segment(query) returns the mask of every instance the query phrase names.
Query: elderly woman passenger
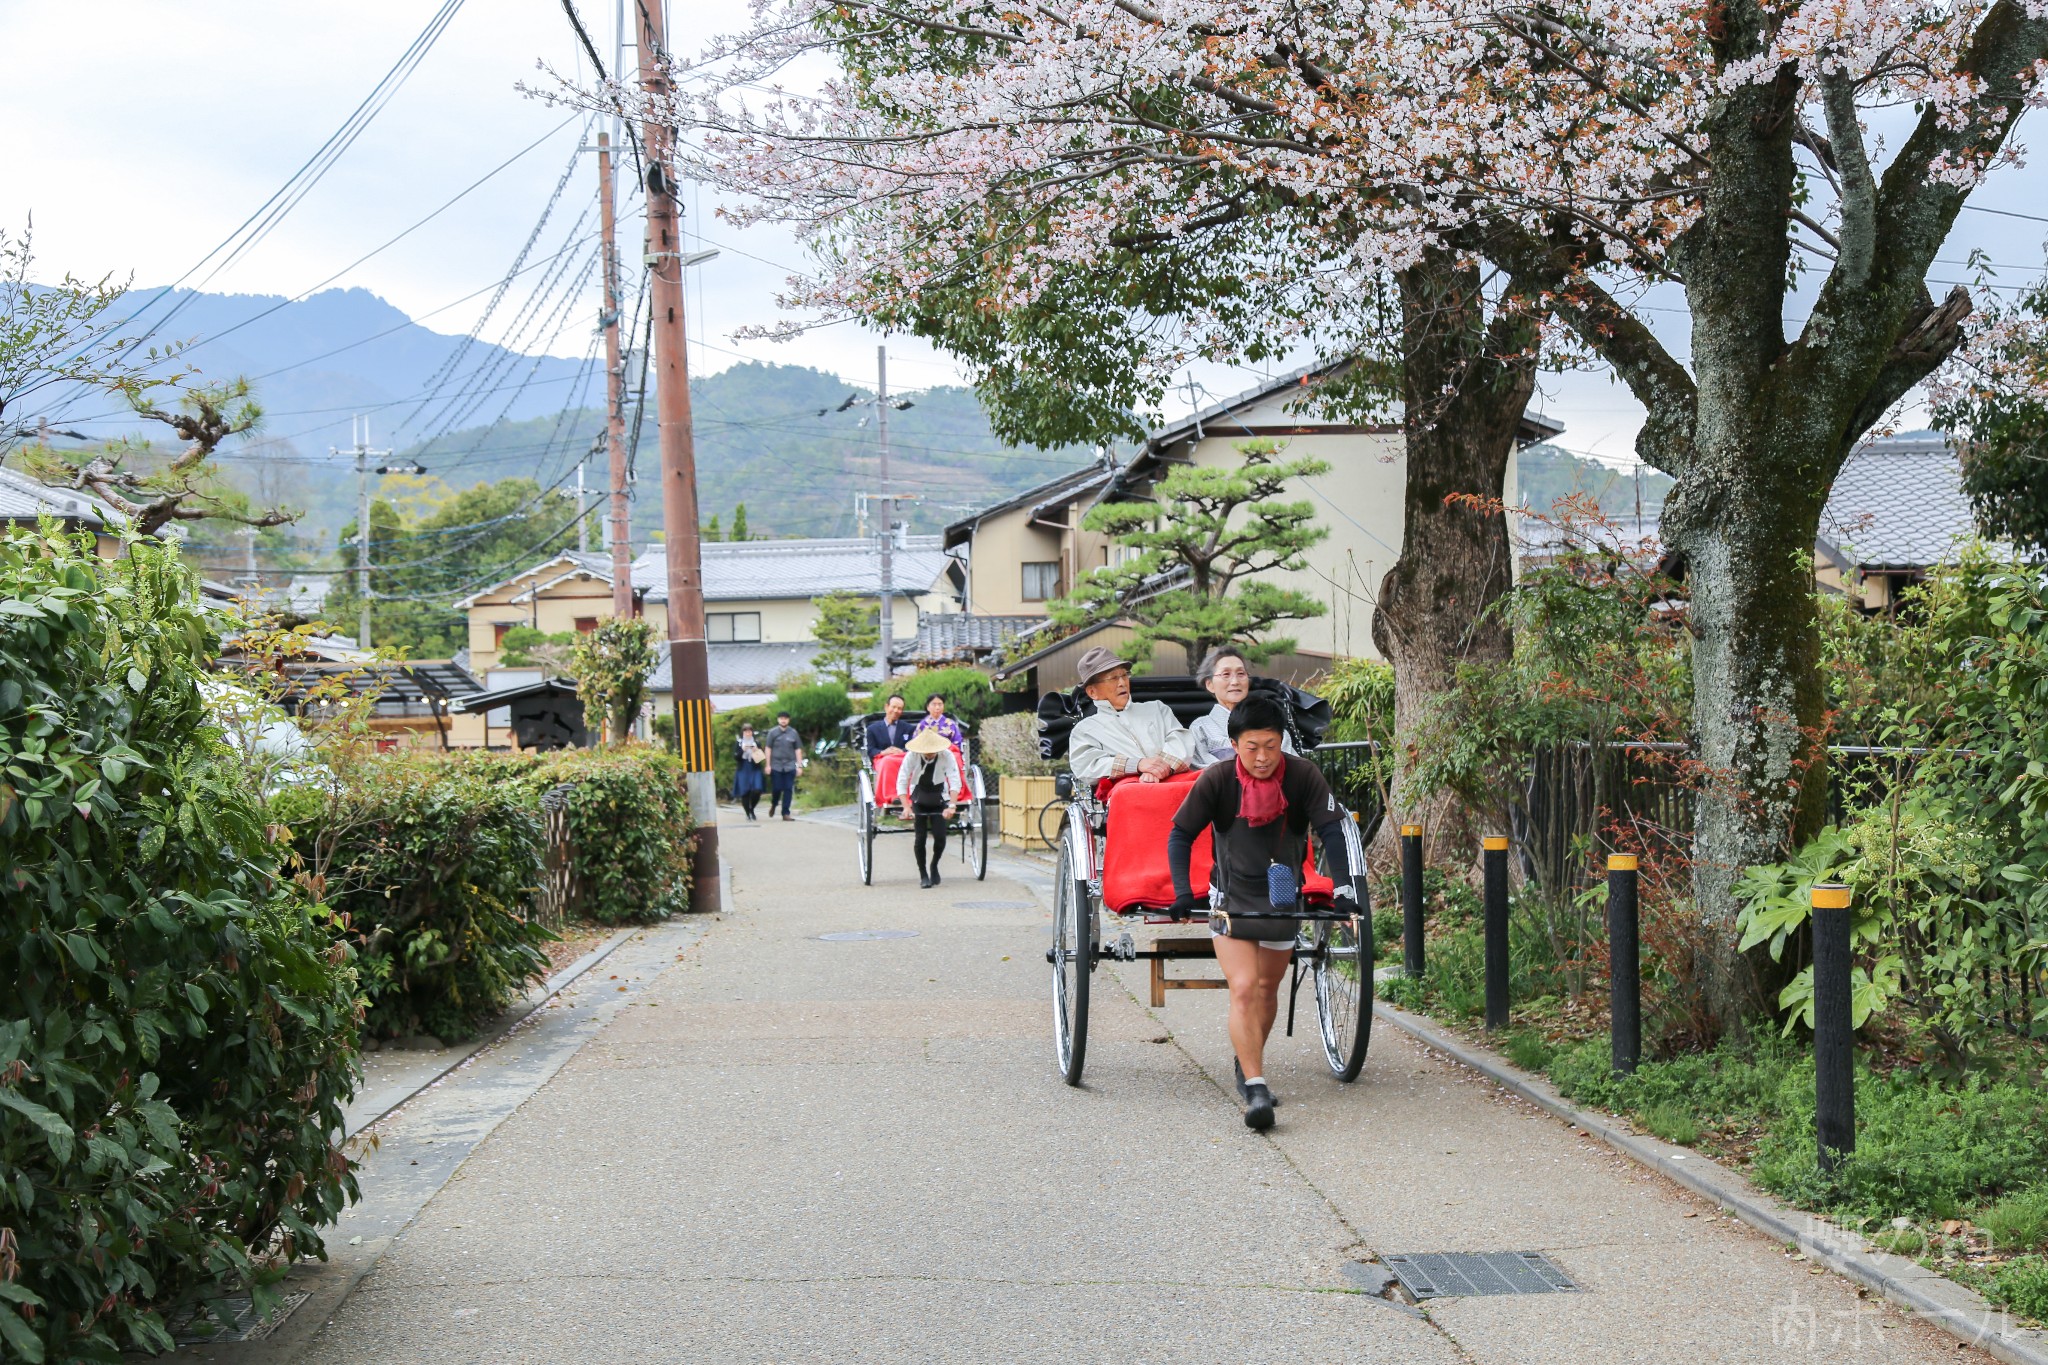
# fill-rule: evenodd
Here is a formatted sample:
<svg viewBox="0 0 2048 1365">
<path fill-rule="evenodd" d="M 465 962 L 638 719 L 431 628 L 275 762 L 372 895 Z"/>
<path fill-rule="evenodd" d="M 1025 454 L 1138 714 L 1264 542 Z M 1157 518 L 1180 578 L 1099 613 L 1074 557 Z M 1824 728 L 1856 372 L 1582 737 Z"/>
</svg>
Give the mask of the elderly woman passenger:
<svg viewBox="0 0 2048 1365">
<path fill-rule="evenodd" d="M 1234 750 L 1228 734 L 1229 717 L 1233 709 L 1249 695 L 1252 678 L 1247 660 L 1235 645 L 1224 644 L 1211 648 L 1197 668 L 1196 677 L 1217 701 L 1209 713 L 1197 719 L 1188 729 L 1191 762 L 1196 768 L 1234 759 Z M 1282 731 L 1283 753 L 1298 754 L 1291 737 Z"/>
<path fill-rule="evenodd" d="M 1086 694 L 1096 703 L 1093 713 L 1076 723 L 1069 734 L 1068 763 L 1075 778 L 1090 788 L 1103 779 L 1136 774 L 1143 782 L 1156 782 L 1190 767 L 1186 732 L 1169 706 L 1159 701 L 1132 701 L 1130 665 L 1104 648 L 1097 647 L 1085 652 L 1076 669 Z"/>
</svg>

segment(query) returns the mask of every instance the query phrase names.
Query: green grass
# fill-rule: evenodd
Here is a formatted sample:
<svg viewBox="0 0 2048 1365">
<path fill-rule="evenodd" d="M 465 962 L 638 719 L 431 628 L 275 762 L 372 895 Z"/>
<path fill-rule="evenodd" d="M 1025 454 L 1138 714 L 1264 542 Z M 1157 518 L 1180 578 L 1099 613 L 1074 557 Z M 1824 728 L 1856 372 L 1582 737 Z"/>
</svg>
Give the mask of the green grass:
<svg viewBox="0 0 2048 1365">
<path fill-rule="evenodd" d="M 2008 1262 L 1996 1271 L 1985 1291 L 1988 1298 L 2020 1315 L 2037 1320 L 2048 1320 L 2048 1259 L 2041 1256 L 2026 1256 Z"/>
<path fill-rule="evenodd" d="M 1703 1134 L 1700 1123 L 1688 1108 L 1675 1102 L 1665 1101 L 1653 1105 L 1644 1111 L 1641 1116 L 1644 1127 L 1657 1137 L 1665 1141 L 1686 1146 L 1693 1146 L 1699 1142 Z"/>
<path fill-rule="evenodd" d="M 2003 1197 L 1972 1216 L 1972 1222 L 1990 1236 L 1994 1247 L 2001 1251 L 2014 1252 L 2037 1250 L 2048 1245 L 2048 1184 L 2041 1184 Z"/>
</svg>

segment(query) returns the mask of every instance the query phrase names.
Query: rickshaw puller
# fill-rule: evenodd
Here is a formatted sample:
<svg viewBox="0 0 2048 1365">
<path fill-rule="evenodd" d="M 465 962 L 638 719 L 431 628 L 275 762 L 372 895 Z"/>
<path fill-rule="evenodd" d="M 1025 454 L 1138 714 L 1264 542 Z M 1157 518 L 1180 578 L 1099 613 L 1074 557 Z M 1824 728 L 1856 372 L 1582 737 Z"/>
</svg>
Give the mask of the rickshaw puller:
<svg viewBox="0 0 2048 1365">
<path fill-rule="evenodd" d="M 903 818 L 914 820 L 914 853 L 920 876 L 920 887 L 927 889 L 940 883 L 940 864 L 946 848 L 949 823 L 956 813 L 954 797 L 957 778 L 953 747 L 935 730 L 921 730 L 910 739 L 898 775 L 898 803 Z M 932 843 L 927 861 L 927 836 Z"/>
<path fill-rule="evenodd" d="M 1287 971 L 1299 925 L 1295 918 L 1246 918 L 1242 911 L 1271 911 L 1268 869 L 1278 866 L 1298 881 L 1307 850 L 1306 833 L 1312 825 L 1329 857 L 1331 875 L 1339 889 L 1350 885 L 1344 815 L 1321 772 L 1312 762 L 1283 752 L 1284 714 L 1274 701 L 1253 695 L 1231 708 L 1228 729 L 1235 759 L 1208 766 L 1192 784 L 1168 835 L 1168 862 L 1176 894 L 1173 914 L 1191 917 L 1205 908 L 1193 895 L 1190 863 L 1194 844 L 1205 826 L 1213 829 L 1214 862 L 1208 908 L 1215 954 L 1228 984 L 1230 1031 L 1246 1125 L 1262 1131 L 1272 1126 L 1276 1101 L 1263 1075 L 1263 1051 L 1276 1017 L 1280 984 Z"/>
</svg>

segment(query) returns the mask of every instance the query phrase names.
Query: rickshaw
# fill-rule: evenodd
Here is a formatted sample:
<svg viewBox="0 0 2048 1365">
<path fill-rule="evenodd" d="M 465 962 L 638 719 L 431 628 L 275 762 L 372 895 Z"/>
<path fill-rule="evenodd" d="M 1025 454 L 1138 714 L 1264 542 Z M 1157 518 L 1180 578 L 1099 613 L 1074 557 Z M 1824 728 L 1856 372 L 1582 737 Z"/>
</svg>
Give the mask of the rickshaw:
<svg viewBox="0 0 2048 1365">
<path fill-rule="evenodd" d="M 858 863 L 862 884 L 873 884 L 874 844 L 878 834 L 913 834 L 914 822 L 898 817 L 894 791 L 902 754 L 871 755 L 868 750 L 867 725 L 882 715 L 878 712 L 847 719 L 841 723 L 842 741 L 859 755 L 857 837 Z M 960 850 L 960 857 L 977 881 L 986 878 L 989 836 L 985 777 L 980 767 L 970 759 L 972 740 L 954 748 L 956 815 L 946 826 Z"/>
<path fill-rule="evenodd" d="M 1166 857 L 1166 833 L 1194 775 L 1149 784 L 1128 777 L 1081 791 L 1071 774 L 1061 774 L 1054 785 L 1065 811 L 1057 842 L 1052 946 L 1045 953 L 1052 972 L 1054 1038 L 1058 1068 L 1068 1085 L 1080 1085 L 1085 1061 L 1091 983 L 1097 963 L 1185 957 L 1156 943 L 1140 948 L 1132 929 L 1141 924 L 1187 923 L 1169 914 L 1175 899 Z M 1302 870 L 1299 901 L 1293 907 L 1232 912 L 1234 917 L 1274 917 L 1300 920 L 1288 992 L 1286 1034 L 1293 1036 L 1297 994 L 1305 979 L 1312 983 L 1317 1030 L 1326 1062 L 1335 1079 L 1348 1084 L 1360 1074 L 1369 1046 L 1373 1001 L 1373 935 L 1363 845 L 1356 819 L 1346 810 L 1344 824 L 1350 885 L 1339 887 L 1313 865 Z M 1071 725 L 1092 710 L 1093 703 L 1079 690 L 1044 697 L 1038 710 L 1041 754 L 1049 761 L 1064 758 Z M 1297 750 L 1308 756 L 1321 734 L 1328 709 L 1314 697 L 1261 679 L 1254 690 L 1280 699 Z M 1133 679 L 1133 700 L 1166 700 L 1184 725 L 1207 711 L 1213 702 L 1188 678 L 1141 676 Z M 1190 870 L 1196 898 L 1207 900 L 1212 834 L 1205 830 L 1195 848 Z M 1327 865 L 1319 850 L 1310 854 L 1314 864 Z"/>
</svg>

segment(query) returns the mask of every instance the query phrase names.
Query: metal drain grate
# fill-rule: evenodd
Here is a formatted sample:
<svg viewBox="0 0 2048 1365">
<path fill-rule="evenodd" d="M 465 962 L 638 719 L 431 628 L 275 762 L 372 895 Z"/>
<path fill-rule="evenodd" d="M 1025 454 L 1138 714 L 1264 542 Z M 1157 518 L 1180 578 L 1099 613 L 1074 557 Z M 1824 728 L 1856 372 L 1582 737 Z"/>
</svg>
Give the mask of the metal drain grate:
<svg viewBox="0 0 2048 1365">
<path fill-rule="evenodd" d="M 1538 1252 L 1505 1252 L 1497 1253 L 1414 1253 L 1384 1256 L 1383 1261 L 1415 1299 L 1450 1297 L 1578 1292 L 1579 1287 L 1548 1257 Z"/>
<path fill-rule="evenodd" d="M 820 941 L 833 942 L 852 942 L 905 939 L 919 936 L 917 931 L 894 929 L 862 929 L 831 932 L 817 936 Z"/>
<path fill-rule="evenodd" d="M 1032 902 L 1015 900 L 964 900 L 953 902 L 953 908 L 980 910 L 1019 909 L 1032 908 Z"/>
<path fill-rule="evenodd" d="M 232 1324 L 224 1328 L 209 1314 L 202 1311 L 171 1326 L 175 1344 L 182 1346 L 240 1341 L 255 1341 L 265 1339 L 310 1297 L 306 1291 L 283 1295 L 277 1310 L 267 1318 L 256 1318 L 251 1298 L 246 1295 L 230 1295 L 225 1298 L 224 1305 L 233 1316 Z"/>
</svg>

